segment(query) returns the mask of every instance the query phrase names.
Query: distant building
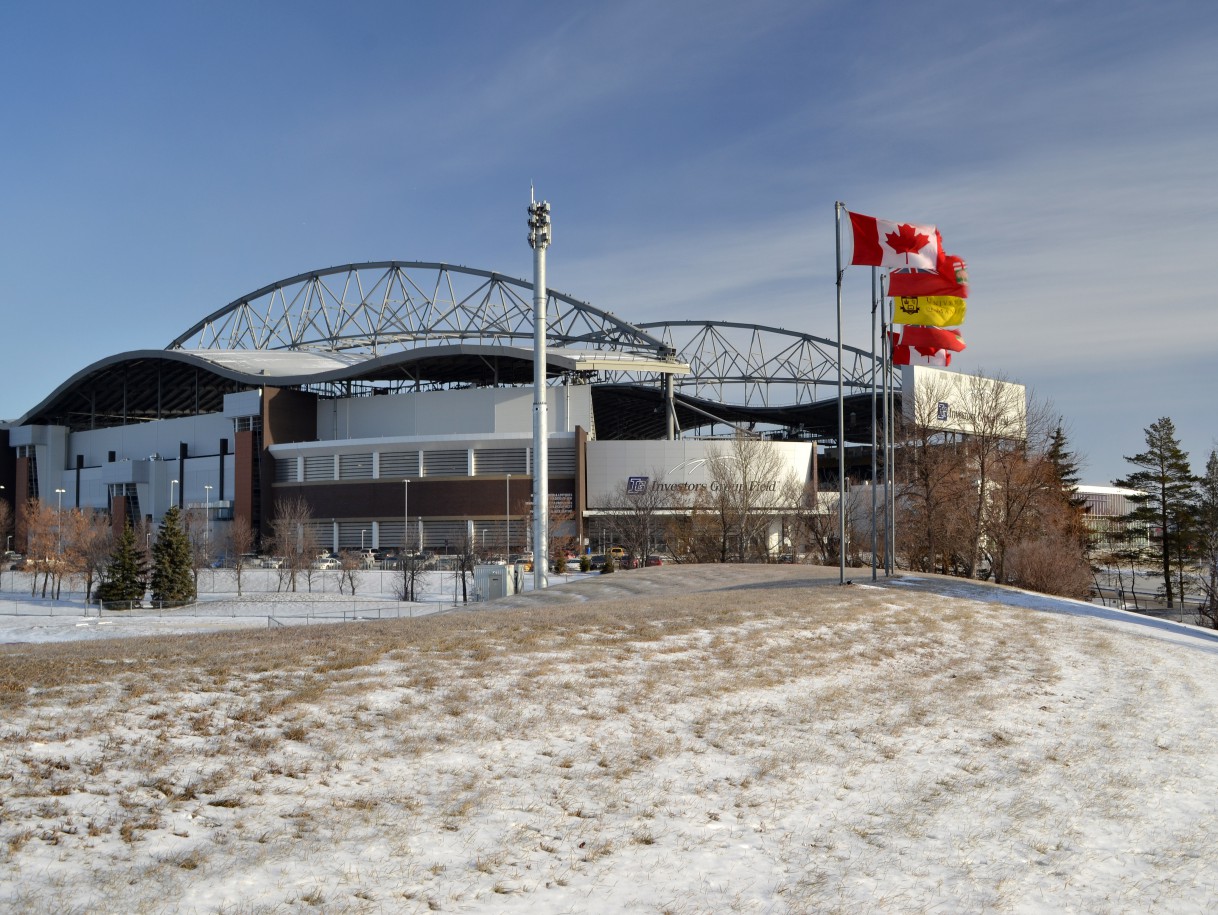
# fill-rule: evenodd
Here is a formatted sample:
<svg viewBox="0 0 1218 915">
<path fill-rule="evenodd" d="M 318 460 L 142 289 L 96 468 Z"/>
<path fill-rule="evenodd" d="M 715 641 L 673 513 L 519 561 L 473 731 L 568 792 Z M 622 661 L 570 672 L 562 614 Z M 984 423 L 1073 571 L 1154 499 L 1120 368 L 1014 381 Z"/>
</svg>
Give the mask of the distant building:
<svg viewBox="0 0 1218 915">
<path fill-rule="evenodd" d="M 1131 528 L 1126 518 L 1136 506 L 1129 497 L 1142 495 L 1141 491 L 1110 486 L 1078 485 L 1075 490 L 1084 501 L 1084 522 L 1092 536 L 1093 551 L 1097 553 L 1109 553 L 1115 550 L 1143 549 L 1149 546 L 1148 532 L 1144 526 Z"/>
</svg>

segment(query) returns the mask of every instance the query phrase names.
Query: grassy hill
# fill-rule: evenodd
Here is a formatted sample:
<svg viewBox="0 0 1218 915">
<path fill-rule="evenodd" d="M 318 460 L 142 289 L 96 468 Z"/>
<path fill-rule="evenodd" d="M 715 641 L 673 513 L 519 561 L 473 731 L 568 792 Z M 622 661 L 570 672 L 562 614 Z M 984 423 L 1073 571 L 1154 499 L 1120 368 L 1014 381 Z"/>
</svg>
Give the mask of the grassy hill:
<svg viewBox="0 0 1218 915">
<path fill-rule="evenodd" d="M 25 912 L 747 912 L 1206 911 L 1218 904 L 1209 840 L 1218 830 L 1218 643 L 1202 631 L 985 586 L 926 576 L 838 587 L 836 571 L 788 565 L 641 569 L 512 599 L 493 609 L 393 622 L 0 648 L 0 908 Z"/>
</svg>

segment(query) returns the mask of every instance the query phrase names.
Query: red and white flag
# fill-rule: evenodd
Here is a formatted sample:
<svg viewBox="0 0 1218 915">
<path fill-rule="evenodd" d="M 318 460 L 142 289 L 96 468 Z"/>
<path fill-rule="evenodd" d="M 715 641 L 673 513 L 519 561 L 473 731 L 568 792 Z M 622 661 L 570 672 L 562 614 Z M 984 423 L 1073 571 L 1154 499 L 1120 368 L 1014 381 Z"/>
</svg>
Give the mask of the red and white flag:
<svg viewBox="0 0 1218 915">
<path fill-rule="evenodd" d="M 959 331 L 954 329 L 922 326 L 918 325 L 905 325 L 900 333 L 899 344 L 913 348 L 926 356 L 941 350 L 958 352 L 965 350 L 965 344 Z"/>
<path fill-rule="evenodd" d="M 899 342 L 901 335 L 891 332 L 892 350 L 891 362 L 894 366 L 911 365 L 926 365 L 934 367 L 949 367 L 951 363 L 952 353 L 944 349 L 923 352 Z"/>
<path fill-rule="evenodd" d="M 918 270 L 893 270 L 888 277 L 888 294 L 895 297 L 912 296 L 950 296 L 960 298 L 968 298 L 968 281 L 967 266 L 963 259 L 957 256 L 944 254 L 941 250 L 937 269 L 933 272 Z"/>
<path fill-rule="evenodd" d="M 917 225 L 886 220 L 849 212 L 853 241 L 851 264 L 903 268 L 938 269 L 940 242 L 936 227 L 932 225 Z"/>
</svg>

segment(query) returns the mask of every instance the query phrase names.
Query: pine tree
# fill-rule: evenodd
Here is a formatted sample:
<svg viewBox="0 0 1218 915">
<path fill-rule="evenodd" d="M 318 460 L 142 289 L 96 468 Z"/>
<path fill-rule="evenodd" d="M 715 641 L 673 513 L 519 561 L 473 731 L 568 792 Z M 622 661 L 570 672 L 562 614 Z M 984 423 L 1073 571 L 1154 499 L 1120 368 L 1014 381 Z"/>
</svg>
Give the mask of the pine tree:
<svg viewBox="0 0 1218 915">
<path fill-rule="evenodd" d="M 1063 488 L 1068 491 L 1074 491 L 1080 483 L 1080 465 L 1077 455 L 1068 448 L 1069 443 L 1060 420 L 1050 437 L 1047 458 L 1053 467 L 1057 477 Z"/>
<path fill-rule="evenodd" d="M 117 542 L 96 594 L 99 601 L 108 602 L 138 601 L 143 598 L 147 573 L 141 553 L 137 548 L 134 532 L 128 523 Z"/>
<path fill-rule="evenodd" d="M 1196 509 L 1196 478 L 1192 473 L 1187 454 L 1180 446 L 1172 419 L 1163 416 L 1145 430 L 1147 451 L 1124 459 L 1141 469 L 1116 482 L 1117 486 L 1142 491 L 1142 495 L 1129 497 L 1135 507 L 1126 518 L 1126 522 L 1149 529 L 1153 557 L 1160 562 L 1163 576 L 1163 591 L 1169 608 L 1174 606 L 1175 591 L 1172 578 L 1173 566 L 1182 568 L 1186 555 Z"/>
<path fill-rule="evenodd" d="M 1089 552 L 1092 545 L 1090 532 L 1084 520 L 1087 500 L 1077 492 L 1080 481 L 1080 464 L 1078 456 L 1069 449 L 1069 443 L 1060 419 L 1049 439 L 1049 446 L 1046 457 L 1062 489 L 1067 506 L 1067 515 L 1069 526 L 1075 533 L 1084 550 Z"/>
<path fill-rule="evenodd" d="M 178 604 L 193 601 L 196 597 L 191 544 L 182 524 L 181 513 L 175 505 L 165 513 L 152 553 L 153 566 L 150 583 L 153 601 Z"/>
</svg>

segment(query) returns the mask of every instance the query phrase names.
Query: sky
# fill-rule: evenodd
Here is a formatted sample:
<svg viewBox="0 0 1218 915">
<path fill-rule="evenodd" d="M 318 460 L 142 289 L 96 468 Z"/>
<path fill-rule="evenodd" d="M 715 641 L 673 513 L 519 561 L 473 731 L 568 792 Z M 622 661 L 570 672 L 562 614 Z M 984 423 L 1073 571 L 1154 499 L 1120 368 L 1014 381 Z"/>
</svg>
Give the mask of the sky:
<svg viewBox="0 0 1218 915">
<path fill-rule="evenodd" d="M 0 312 L 4 319 L 0 417 L 17 418 L 73 373 L 117 351 L 162 347 L 205 315 L 260 286 L 322 266 L 387 259 L 441 261 L 531 278 L 525 211 L 531 182 L 553 208 L 554 240 L 548 254 L 548 285 L 629 320 L 749 320 L 836 338 L 833 202 L 883 218 L 938 225 L 948 251 L 967 259 L 972 289 L 958 369 L 1019 381 L 1061 418 L 1088 484 L 1125 476 L 1151 422 L 1169 415 L 1197 473 L 1218 443 L 1215 292 L 1203 281 L 1218 233 L 1218 10 L 1196 0 L 1141 2 L 758 2 L 456 3 L 7 3 L 0 12 Z M 845 344 L 870 348 L 870 270 L 852 267 L 845 276 Z"/>
</svg>

